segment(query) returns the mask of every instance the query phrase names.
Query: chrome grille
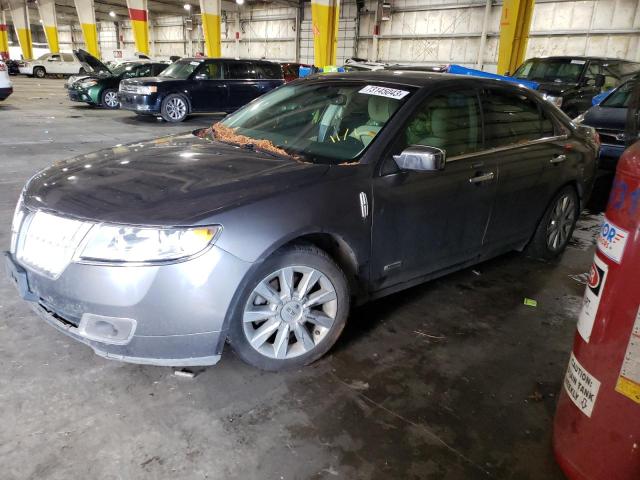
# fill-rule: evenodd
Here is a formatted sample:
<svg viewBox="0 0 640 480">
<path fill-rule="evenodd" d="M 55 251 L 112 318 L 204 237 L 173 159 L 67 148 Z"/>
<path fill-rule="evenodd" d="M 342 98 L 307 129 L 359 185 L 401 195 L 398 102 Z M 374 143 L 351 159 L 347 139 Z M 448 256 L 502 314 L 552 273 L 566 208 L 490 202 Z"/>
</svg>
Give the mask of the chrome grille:
<svg viewBox="0 0 640 480">
<path fill-rule="evenodd" d="M 41 211 L 29 213 L 23 222 L 17 241 L 16 256 L 21 263 L 51 278 L 57 278 L 64 270 L 72 260 L 76 250 L 82 240 L 86 235 L 91 227 L 91 223 L 61 217 Z"/>
<path fill-rule="evenodd" d="M 138 92 L 138 86 L 136 85 L 130 85 L 123 82 L 122 81 L 119 87 L 119 91 L 123 92 L 136 93 Z"/>
<path fill-rule="evenodd" d="M 596 129 L 601 138 L 601 142 L 606 144 L 621 145 L 625 145 L 625 137 L 624 132 L 614 130 L 600 129 Z"/>
</svg>

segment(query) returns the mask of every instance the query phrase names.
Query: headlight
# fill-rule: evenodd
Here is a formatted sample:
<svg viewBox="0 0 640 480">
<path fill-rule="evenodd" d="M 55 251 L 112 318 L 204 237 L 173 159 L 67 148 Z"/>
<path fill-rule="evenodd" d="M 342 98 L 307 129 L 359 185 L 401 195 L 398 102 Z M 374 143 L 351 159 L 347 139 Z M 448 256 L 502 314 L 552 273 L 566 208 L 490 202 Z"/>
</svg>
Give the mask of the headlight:
<svg viewBox="0 0 640 480">
<path fill-rule="evenodd" d="M 10 251 L 15 254 L 17 246 L 18 235 L 24 216 L 23 200 L 21 195 L 16 206 L 13 217 L 11 227 Z"/>
<path fill-rule="evenodd" d="M 80 83 L 80 86 L 84 88 L 88 88 L 97 85 L 98 81 L 96 80 L 88 80 Z"/>
<path fill-rule="evenodd" d="M 210 246 L 222 228 L 218 226 L 183 228 L 143 228 L 102 224 L 94 226 L 88 235 L 88 239 L 80 255 L 80 260 L 92 260 L 112 262 L 153 262 L 183 259 L 198 254 Z"/>
<path fill-rule="evenodd" d="M 119 86 L 120 91 L 125 91 L 131 93 L 143 95 L 148 95 L 152 93 L 157 93 L 157 86 L 135 86 L 129 85 L 125 86 L 121 83 L 120 88 Z"/>
<path fill-rule="evenodd" d="M 555 96 L 551 95 L 545 93 L 544 95 L 543 93 L 543 98 L 553 104 L 560 108 L 562 105 L 563 101 L 562 97 Z"/>
<path fill-rule="evenodd" d="M 585 118 L 585 113 L 583 113 L 573 119 L 573 123 L 578 124 L 584 123 L 583 122 Z"/>
</svg>

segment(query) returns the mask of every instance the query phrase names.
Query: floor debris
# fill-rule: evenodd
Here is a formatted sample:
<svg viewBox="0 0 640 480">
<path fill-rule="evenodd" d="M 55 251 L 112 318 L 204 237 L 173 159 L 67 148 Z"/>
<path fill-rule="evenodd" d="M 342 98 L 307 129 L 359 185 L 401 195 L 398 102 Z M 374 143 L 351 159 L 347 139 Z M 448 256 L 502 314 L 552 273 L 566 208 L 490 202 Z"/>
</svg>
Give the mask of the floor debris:
<svg viewBox="0 0 640 480">
<path fill-rule="evenodd" d="M 178 370 L 174 370 L 174 375 L 180 377 L 190 378 L 194 378 L 196 375 L 196 373 L 190 370 L 186 369 L 176 369 Z"/>
<path fill-rule="evenodd" d="M 527 298 L 525 296 L 524 301 L 524 305 L 532 307 L 537 307 L 537 301 L 533 299 Z"/>
</svg>

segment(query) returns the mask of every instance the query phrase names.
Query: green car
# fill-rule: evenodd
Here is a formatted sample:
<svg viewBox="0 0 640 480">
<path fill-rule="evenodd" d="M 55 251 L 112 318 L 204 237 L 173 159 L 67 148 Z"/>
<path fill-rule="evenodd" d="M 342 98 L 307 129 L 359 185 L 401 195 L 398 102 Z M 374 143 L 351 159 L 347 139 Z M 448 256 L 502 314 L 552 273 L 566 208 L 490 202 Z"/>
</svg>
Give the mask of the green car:
<svg viewBox="0 0 640 480">
<path fill-rule="evenodd" d="M 81 102 L 110 109 L 117 109 L 120 105 L 117 97 L 120 81 L 125 78 L 144 77 L 152 77 L 156 76 L 166 68 L 170 64 L 144 61 L 142 62 L 128 62 L 122 63 L 110 69 L 105 66 L 98 74 L 87 76 L 78 77 L 71 80 L 72 83 L 68 84 L 68 94 L 71 101 Z"/>
</svg>

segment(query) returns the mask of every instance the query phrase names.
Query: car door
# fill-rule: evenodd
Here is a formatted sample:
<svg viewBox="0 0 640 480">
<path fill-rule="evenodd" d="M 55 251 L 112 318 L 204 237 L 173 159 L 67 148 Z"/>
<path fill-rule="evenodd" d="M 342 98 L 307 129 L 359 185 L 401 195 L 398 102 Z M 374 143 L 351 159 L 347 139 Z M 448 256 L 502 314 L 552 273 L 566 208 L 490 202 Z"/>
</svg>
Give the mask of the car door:
<svg viewBox="0 0 640 480">
<path fill-rule="evenodd" d="M 223 63 L 217 60 L 207 60 L 200 65 L 193 74 L 190 87 L 191 91 L 191 103 L 193 111 L 200 112 L 209 112 L 224 111 L 228 98 L 229 92 L 224 78 Z"/>
<path fill-rule="evenodd" d="M 261 94 L 260 87 L 258 80 L 258 73 L 253 63 L 248 61 L 230 61 L 225 63 L 226 69 L 226 76 L 229 92 L 229 110 L 234 110 L 243 106 Z"/>
<path fill-rule="evenodd" d="M 570 154 L 565 150 L 566 136 L 561 133 L 552 116 L 544 110 L 540 101 L 522 91 L 517 91 L 511 88 L 493 87 L 484 89 L 481 99 L 484 120 L 485 146 L 498 164 L 500 175 L 497 186 L 496 199 L 485 241 L 485 249 L 501 249 L 527 240 L 531 236 L 551 198 L 563 181 L 562 166 Z"/>
<path fill-rule="evenodd" d="M 62 58 L 60 54 L 52 54 L 46 59 L 45 66 L 47 73 L 52 74 L 59 74 L 63 73 L 64 69 L 62 63 Z"/>
<path fill-rule="evenodd" d="M 461 264 L 479 255 L 495 196 L 498 173 L 497 157 L 484 153 L 482 143 L 482 125 L 478 95 L 475 89 L 453 89 L 434 93 L 420 104 L 399 132 L 378 176 L 373 180 L 372 280 L 375 289 L 384 288 Z M 444 149 L 447 158 L 444 169 L 437 171 L 400 171 L 391 157 L 410 145 L 425 145 Z"/>
</svg>

